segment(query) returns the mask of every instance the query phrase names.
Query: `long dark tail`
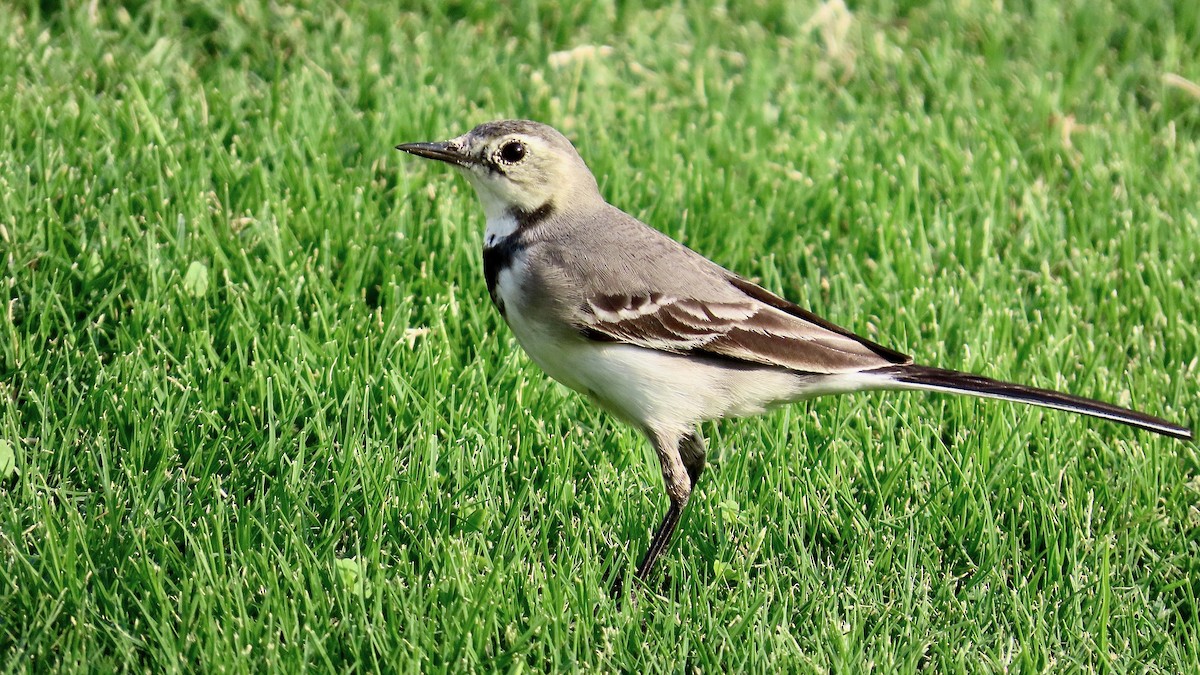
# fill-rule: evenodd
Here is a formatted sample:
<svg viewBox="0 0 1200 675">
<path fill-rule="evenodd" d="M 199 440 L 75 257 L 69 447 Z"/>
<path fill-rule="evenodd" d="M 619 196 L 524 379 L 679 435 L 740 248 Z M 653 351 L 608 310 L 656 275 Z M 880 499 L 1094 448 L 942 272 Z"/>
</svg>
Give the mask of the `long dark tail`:
<svg viewBox="0 0 1200 675">
<path fill-rule="evenodd" d="M 1013 401 L 1086 415 L 1121 423 L 1167 436 L 1187 440 L 1193 439 L 1193 430 L 1153 416 L 1101 402 L 1050 390 L 1009 383 L 961 372 L 919 365 L 899 365 L 882 368 L 871 372 L 887 376 L 901 388 L 907 388 L 969 395 Z"/>
</svg>

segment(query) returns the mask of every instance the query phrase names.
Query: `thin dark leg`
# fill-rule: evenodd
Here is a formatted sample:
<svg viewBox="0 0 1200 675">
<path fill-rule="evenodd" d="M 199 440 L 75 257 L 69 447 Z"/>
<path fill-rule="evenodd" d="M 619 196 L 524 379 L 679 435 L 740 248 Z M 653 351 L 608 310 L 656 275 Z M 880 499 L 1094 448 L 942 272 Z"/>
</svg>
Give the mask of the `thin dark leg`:
<svg viewBox="0 0 1200 675">
<path fill-rule="evenodd" d="M 645 581 L 651 573 L 658 558 L 666 548 L 679 523 L 688 500 L 686 498 L 679 500 L 672 498 L 670 505 L 635 575 L 638 579 Z"/>
<path fill-rule="evenodd" d="M 670 443 L 655 442 L 655 447 L 663 467 L 664 479 L 670 501 L 668 509 L 645 554 L 635 574 L 638 579 L 644 581 L 650 577 L 659 558 L 669 545 L 672 537 L 681 520 L 693 489 L 705 466 L 705 448 L 703 438 L 697 431 L 693 431 Z M 615 598 L 621 594 L 624 580 L 619 576 L 613 585 L 612 593 Z"/>
<path fill-rule="evenodd" d="M 687 471 L 691 488 L 694 489 L 706 465 L 706 450 L 704 440 L 697 430 L 681 438 L 679 445 L 680 456 Z"/>
<path fill-rule="evenodd" d="M 679 500 L 672 498 L 670 505 L 644 556 L 635 573 L 635 578 L 645 582 L 652 572 L 657 560 L 669 544 L 670 540 L 680 521 L 688 500 L 686 498 Z M 610 591 L 613 598 L 618 598 L 623 594 L 624 578 L 623 573 L 619 573 Z"/>
</svg>

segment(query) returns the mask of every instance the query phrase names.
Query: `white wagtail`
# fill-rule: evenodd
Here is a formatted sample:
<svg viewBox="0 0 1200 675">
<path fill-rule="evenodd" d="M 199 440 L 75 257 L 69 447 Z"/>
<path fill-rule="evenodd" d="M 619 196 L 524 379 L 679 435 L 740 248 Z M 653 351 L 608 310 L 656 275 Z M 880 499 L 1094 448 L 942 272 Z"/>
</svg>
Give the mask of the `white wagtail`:
<svg viewBox="0 0 1200 675">
<path fill-rule="evenodd" d="M 648 436 L 660 462 L 670 505 L 635 574 L 644 581 L 671 538 L 705 465 L 705 445 L 696 425 L 705 420 L 759 414 L 776 405 L 824 395 L 871 390 L 929 390 L 1008 400 L 1094 416 L 1181 439 L 1193 438 L 1190 429 L 1148 415 L 1101 402 L 914 363 L 910 357 L 845 330 L 735 274 L 605 202 L 594 177 L 569 140 L 553 128 L 533 121 L 499 121 L 484 124 L 449 141 L 401 144 L 398 150 L 451 164 L 472 183 L 485 210 L 484 271 L 490 297 L 526 352 L 551 377 L 586 396 Z"/>
</svg>

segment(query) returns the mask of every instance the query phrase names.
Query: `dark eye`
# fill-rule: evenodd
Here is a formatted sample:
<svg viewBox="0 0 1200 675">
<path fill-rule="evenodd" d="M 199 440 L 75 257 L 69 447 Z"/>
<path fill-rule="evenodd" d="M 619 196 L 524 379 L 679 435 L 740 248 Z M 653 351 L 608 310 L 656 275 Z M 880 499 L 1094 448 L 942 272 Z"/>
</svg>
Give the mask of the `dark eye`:
<svg viewBox="0 0 1200 675">
<path fill-rule="evenodd" d="M 498 155 L 499 159 L 504 162 L 510 164 L 514 164 L 521 161 L 525 157 L 527 150 L 525 145 L 519 141 L 514 140 L 508 142 L 501 146 Z"/>
</svg>

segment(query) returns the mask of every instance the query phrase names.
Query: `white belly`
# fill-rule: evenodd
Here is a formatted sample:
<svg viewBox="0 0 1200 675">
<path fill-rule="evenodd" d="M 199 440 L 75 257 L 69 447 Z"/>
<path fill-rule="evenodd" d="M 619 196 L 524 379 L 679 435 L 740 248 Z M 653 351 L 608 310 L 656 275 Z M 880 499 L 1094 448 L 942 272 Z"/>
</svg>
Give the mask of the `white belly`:
<svg viewBox="0 0 1200 675">
<path fill-rule="evenodd" d="M 619 417 L 644 429 L 674 428 L 684 433 L 702 420 L 761 413 L 773 405 L 824 393 L 803 375 L 770 367 L 734 369 L 718 362 L 677 355 L 631 345 L 587 340 L 570 329 L 547 321 L 545 316 L 525 304 L 517 291 L 517 266 L 500 272 L 497 281 L 497 290 L 506 310 L 506 320 L 522 347 L 547 374 L 568 387 L 591 397 Z"/>
</svg>

